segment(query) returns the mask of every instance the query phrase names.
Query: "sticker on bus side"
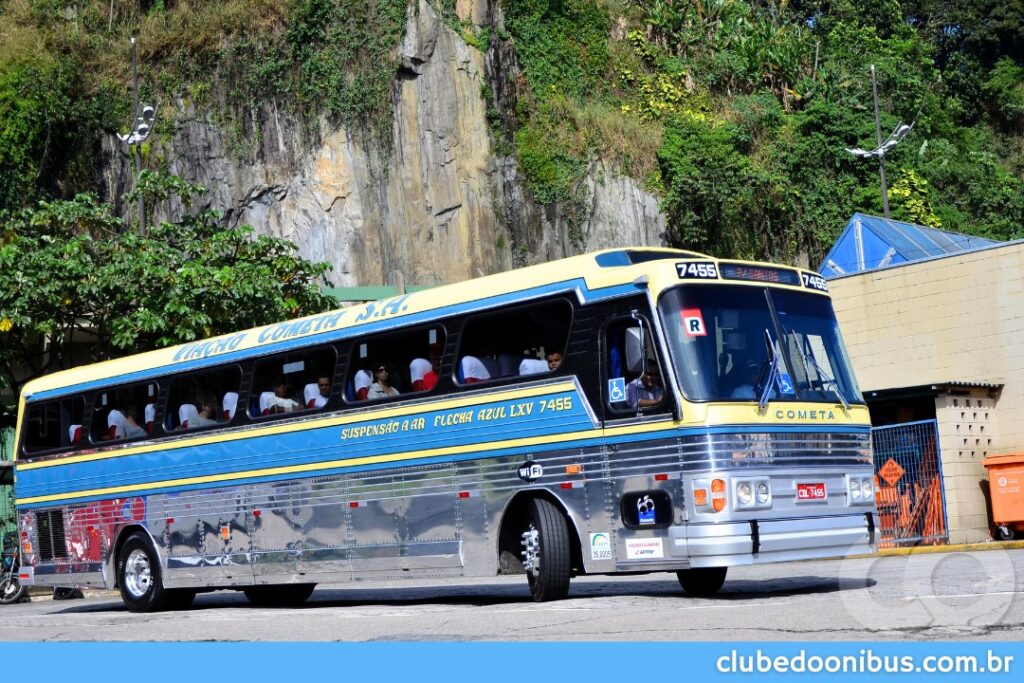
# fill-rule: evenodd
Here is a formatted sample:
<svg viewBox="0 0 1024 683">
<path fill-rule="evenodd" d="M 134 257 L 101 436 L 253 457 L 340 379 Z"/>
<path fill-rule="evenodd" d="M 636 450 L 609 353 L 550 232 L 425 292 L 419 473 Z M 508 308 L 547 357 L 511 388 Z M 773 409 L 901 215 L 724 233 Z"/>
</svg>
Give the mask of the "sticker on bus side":
<svg viewBox="0 0 1024 683">
<path fill-rule="evenodd" d="M 590 533 L 591 549 L 591 556 L 592 560 L 612 560 L 612 554 L 609 534 L 605 532 Z"/>
<path fill-rule="evenodd" d="M 712 262 L 691 262 L 687 263 L 677 263 L 676 266 L 679 279 L 688 279 L 692 278 L 701 279 L 718 279 L 718 273 L 716 264 Z"/>
</svg>

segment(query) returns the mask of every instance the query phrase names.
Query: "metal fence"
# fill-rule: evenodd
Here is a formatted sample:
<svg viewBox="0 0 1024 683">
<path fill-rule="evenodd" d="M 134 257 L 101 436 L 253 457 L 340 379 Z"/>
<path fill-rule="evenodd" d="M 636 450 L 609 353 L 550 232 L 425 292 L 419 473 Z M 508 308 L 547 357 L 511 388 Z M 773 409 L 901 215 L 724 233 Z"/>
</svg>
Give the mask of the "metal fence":
<svg viewBox="0 0 1024 683">
<path fill-rule="evenodd" d="M 913 545 L 940 545 L 948 542 L 948 529 L 945 504 L 945 497 L 936 419 L 873 428 L 872 432 L 877 488 L 876 497 L 880 522 L 880 547 L 897 547 Z"/>
<path fill-rule="evenodd" d="M 0 485 L 0 534 L 15 529 L 15 518 L 13 504 L 13 485 Z M 0 428 L 0 460 L 10 462 L 13 454 L 14 428 Z"/>
</svg>

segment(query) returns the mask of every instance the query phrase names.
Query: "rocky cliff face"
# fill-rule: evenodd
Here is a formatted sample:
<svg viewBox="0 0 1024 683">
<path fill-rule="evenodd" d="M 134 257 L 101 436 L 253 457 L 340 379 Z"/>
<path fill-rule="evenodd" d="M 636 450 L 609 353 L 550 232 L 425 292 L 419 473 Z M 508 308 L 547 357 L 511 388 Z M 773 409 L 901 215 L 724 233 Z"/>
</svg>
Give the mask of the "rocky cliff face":
<svg viewBox="0 0 1024 683">
<path fill-rule="evenodd" d="M 224 132 L 208 113 L 178 102 L 176 133 L 156 140 L 151 154 L 163 159 L 171 172 L 209 188 L 202 202 L 225 213 L 225 222 L 253 224 L 256 231 L 293 240 L 304 257 L 333 264 L 330 279 L 338 286 L 391 284 L 400 286 L 442 284 L 609 246 L 661 244 L 665 224 L 656 199 L 631 180 L 596 162 L 587 176 L 582 205 L 571 208 L 536 204 L 517 177 L 515 159 L 495 156 L 480 87 L 487 83 L 506 105 L 515 98 L 515 55 L 495 47 L 487 55 L 470 46 L 439 20 L 433 9 L 423 1 L 411 8 L 393 89 L 394 105 L 391 150 L 369 149 L 342 129 L 322 125 L 320 138 L 310 141 L 301 124 L 278 113 L 275 106 L 260 124 L 259 150 L 247 161 L 232 153 Z M 460 0 L 457 13 L 480 26 L 502 21 L 495 0 Z M 109 187 L 132 175 L 112 140 L 106 146 Z M 157 218 L 178 212 L 173 206 Z"/>
</svg>

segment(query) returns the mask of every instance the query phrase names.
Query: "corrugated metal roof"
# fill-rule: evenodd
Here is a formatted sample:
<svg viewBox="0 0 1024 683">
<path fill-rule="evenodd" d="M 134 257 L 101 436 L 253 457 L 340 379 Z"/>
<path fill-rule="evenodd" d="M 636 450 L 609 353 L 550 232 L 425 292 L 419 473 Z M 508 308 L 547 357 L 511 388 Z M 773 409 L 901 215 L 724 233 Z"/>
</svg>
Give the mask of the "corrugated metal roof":
<svg viewBox="0 0 1024 683">
<path fill-rule="evenodd" d="M 859 213 L 855 213 L 829 253 L 817 270 L 826 278 L 871 270 L 891 265 L 986 248 L 1001 243 L 987 239 Z"/>
</svg>

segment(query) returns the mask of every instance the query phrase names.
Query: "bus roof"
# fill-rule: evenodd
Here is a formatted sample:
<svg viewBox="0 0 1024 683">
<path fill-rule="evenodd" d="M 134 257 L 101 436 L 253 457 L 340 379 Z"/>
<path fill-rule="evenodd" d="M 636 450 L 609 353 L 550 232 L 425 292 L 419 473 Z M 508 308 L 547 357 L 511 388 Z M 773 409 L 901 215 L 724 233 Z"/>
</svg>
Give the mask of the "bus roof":
<svg viewBox="0 0 1024 683">
<path fill-rule="evenodd" d="M 772 283 L 800 287 L 801 276 L 821 279 L 817 273 L 790 267 L 722 260 L 699 253 L 667 248 L 639 247 L 624 249 L 609 249 L 526 267 L 359 305 L 272 324 L 57 372 L 31 381 L 23 390 L 24 400 L 65 388 L 69 391 L 108 378 L 115 378 L 150 371 L 153 377 L 218 361 L 227 362 L 238 357 L 268 354 L 310 342 L 310 338 L 323 335 L 322 342 L 359 333 L 370 333 L 387 330 L 399 322 L 403 324 L 429 323 L 441 315 L 455 314 L 577 289 L 585 299 L 595 292 L 605 292 L 604 296 L 618 296 L 648 285 L 648 280 L 638 281 L 638 277 L 652 270 L 651 263 L 661 261 L 687 262 L 698 261 L 753 270 L 776 271 L 791 275 L 796 281 Z M 730 277 L 734 280 L 754 280 L 758 277 Z M 827 292 L 827 286 L 812 288 Z"/>
</svg>

